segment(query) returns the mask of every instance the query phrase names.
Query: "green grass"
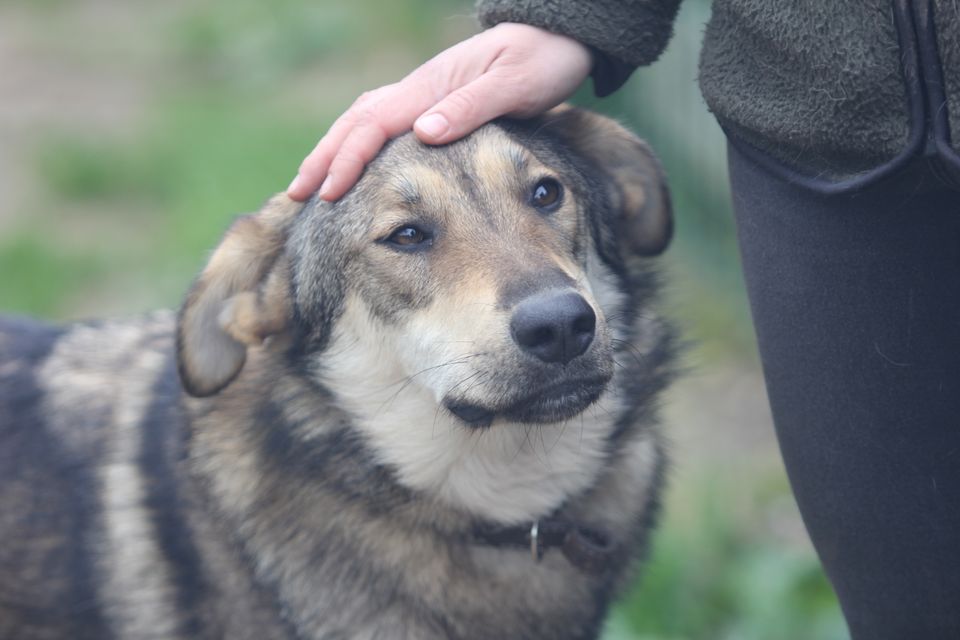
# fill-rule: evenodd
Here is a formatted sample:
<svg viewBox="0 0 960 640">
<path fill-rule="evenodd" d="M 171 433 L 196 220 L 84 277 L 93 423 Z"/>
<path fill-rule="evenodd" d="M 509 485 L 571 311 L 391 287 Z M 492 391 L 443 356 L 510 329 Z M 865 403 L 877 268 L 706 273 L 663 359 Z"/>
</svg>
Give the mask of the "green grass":
<svg viewBox="0 0 960 640">
<path fill-rule="evenodd" d="M 0 273 L 5 274 L 0 280 L 0 298 L 3 302 L 3 311 L 26 314 L 37 314 L 49 317 L 58 317 L 68 312 L 71 296 L 75 291 L 104 274 L 109 267 L 108 261 L 101 256 L 51 246 L 48 238 L 36 232 L 21 232 L 4 239 L 0 244 Z"/>
<path fill-rule="evenodd" d="M 0 297 L 6 308 L 58 317 L 69 315 L 69 310 L 54 301 L 69 290 L 98 288 L 98 284 L 114 285 L 118 282 L 101 278 L 105 269 L 140 274 L 143 282 L 150 282 L 157 271 L 180 280 L 183 289 L 235 215 L 258 209 L 270 194 L 284 189 L 296 171 L 297 165 L 316 137 L 318 126 L 308 120 L 261 112 L 256 106 L 215 96 L 195 96 L 164 106 L 136 140 L 91 139 L 81 134 L 59 135 L 46 140 L 37 156 L 37 172 L 48 188 L 48 197 L 53 201 L 42 214 L 23 217 L 23 239 L 13 240 L 2 255 L 10 273 L 32 273 L 42 264 L 46 280 L 41 292 L 36 291 L 35 278 L 0 278 Z M 85 244 L 71 243 L 72 226 L 64 210 L 73 207 L 97 211 L 99 238 Z M 175 305 L 167 290 L 161 298 L 138 297 L 144 304 Z M 139 248 L 134 254 L 125 250 L 131 241 Z M 51 245 L 75 245 L 68 251 Z M 63 283 L 55 282 L 61 272 Z M 113 293 L 122 298 L 123 290 Z"/>
<path fill-rule="evenodd" d="M 340 4 L 315 4 L 285 0 L 267 3 L 260 2 L 216 0 L 192 6 L 172 23 L 169 29 L 172 52 L 188 72 L 189 78 L 224 87 L 235 86 L 241 87 L 267 83 L 278 74 L 298 70 L 331 53 L 347 51 L 365 41 L 363 17 L 353 10 Z"/>
</svg>

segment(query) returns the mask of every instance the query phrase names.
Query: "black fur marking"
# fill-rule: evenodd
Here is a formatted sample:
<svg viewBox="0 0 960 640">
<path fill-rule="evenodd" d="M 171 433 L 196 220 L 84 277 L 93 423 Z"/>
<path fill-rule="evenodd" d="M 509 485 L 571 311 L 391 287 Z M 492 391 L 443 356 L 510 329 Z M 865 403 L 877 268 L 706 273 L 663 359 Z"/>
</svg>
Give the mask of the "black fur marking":
<svg viewBox="0 0 960 640">
<path fill-rule="evenodd" d="M 20 583 L 16 592 L 0 591 L 0 637 L 66 637 L 95 640 L 110 639 L 112 635 L 99 607 L 92 550 L 95 524 L 97 487 L 89 469 L 72 458 L 50 432 L 40 411 L 43 394 L 36 378 L 36 368 L 44 362 L 63 333 L 62 329 L 18 319 L 0 318 L 0 336 L 12 337 L 0 352 L 0 362 L 11 363 L 18 360 L 26 365 L 11 375 L 0 376 L 0 466 L 0 492 L 27 491 L 34 496 L 31 509 L 20 518 L 7 522 L 0 513 L 0 532 L 11 526 L 14 531 L 2 534 L 6 552 L 0 552 L 0 576 L 35 575 L 35 563 L 43 562 L 42 584 Z M 44 549 L 42 558 L 38 558 L 29 546 L 19 553 L 17 542 L 42 539 L 58 541 Z M 22 573 L 22 565 L 27 565 L 31 570 Z"/>
<path fill-rule="evenodd" d="M 344 496 L 358 504 L 365 504 L 372 513 L 387 513 L 408 503 L 413 499 L 409 491 L 400 486 L 389 469 L 377 463 L 358 435 L 346 424 L 320 437 L 311 438 L 308 442 L 299 441 L 295 435 L 299 425 L 290 423 L 283 410 L 275 401 L 266 400 L 257 407 L 256 424 L 263 429 L 259 434 L 266 459 L 287 475 L 299 476 L 301 482 L 317 483 Z"/>
<path fill-rule="evenodd" d="M 204 598 L 209 588 L 200 556 L 192 541 L 194 536 L 184 520 L 187 509 L 180 494 L 174 470 L 184 453 L 182 434 L 175 426 L 183 422 L 177 400 L 181 392 L 174 361 L 171 356 L 165 365 L 153 390 L 151 403 L 141 424 L 142 440 L 138 461 L 146 481 L 144 503 L 149 513 L 153 530 L 156 534 L 159 548 L 168 566 L 175 589 L 175 604 L 182 617 L 178 632 L 185 637 L 194 638 L 219 636 L 217 631 L 204 628 L 202 617 Z"/>
<path fill-rule="evenodd" d="M 327 346 L 333 326 L 342 312 L 345 295 L 343 283 L 348 257 L 342 246 L 344 242 L 340 228 L 342 217 L 337 217 L 336 212 L 320 211 L 328 206 L 314 196 L 303 209 L 291 229 L 286 252 L 290 262 L 290 275 L 292 298 L 292 322 L 295 333 L 295 350 L 303 353 L 322 350 Z M 301 228 L 310 229 L 305 233 L 300 233 Z"/>
<path fill-rule="evenodd" d="M 615 429 L 608 439 L 608 447 L 611 452 L 617 450 L 623 438 L 634 430 L 637 424 L 652 424 L 657 410 L 656 400 L 660 394 L 672 381 L 677 372 L 673 364 L 678 349 L 677 340 L 672 330 L 665 326 L 660 329 L 666 333 L 658 339 L 654 349 L 644 354 L 642 363 L 637 361 L 638 356 L 631 351 L 629 346 L 614 355 L 628 371 L 621 378 L 621 394 L 634 400 L 618 418 Z M 628 345 L 633 336 L 629 336 L 625 341 Z"/>
</svg>

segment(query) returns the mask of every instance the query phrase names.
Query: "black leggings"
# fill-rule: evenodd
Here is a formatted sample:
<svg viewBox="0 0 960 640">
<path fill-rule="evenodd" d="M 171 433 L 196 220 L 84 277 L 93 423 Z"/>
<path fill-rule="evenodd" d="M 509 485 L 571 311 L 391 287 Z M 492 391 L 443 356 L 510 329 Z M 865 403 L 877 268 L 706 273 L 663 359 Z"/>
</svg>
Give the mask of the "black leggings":
<svg viewBox="0 0 960 640">
<path fill-rule="evenodd" d="M 827 573 L 836 590 L 853 637 L 866 640 L 960 638 L 960 194 L 919 163 L 902 174 L 856 193 L 821 196 L 778 178 L 730 146 L 730 171 L 744 271 L 778 437 L 790 480 L 805 523 Z"/>
</svg>

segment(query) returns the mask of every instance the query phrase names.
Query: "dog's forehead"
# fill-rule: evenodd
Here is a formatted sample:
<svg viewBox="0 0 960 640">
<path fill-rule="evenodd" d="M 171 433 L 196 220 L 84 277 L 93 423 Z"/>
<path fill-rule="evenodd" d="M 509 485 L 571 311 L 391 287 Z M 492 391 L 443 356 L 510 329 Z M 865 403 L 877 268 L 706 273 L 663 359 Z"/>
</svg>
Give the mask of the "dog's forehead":
<svg viewBox="0 0 960 640">
<path fill-rule="evenodd" d="M 380 172 L 387 187 L 406 203 L 417 203 L 425 199 L 442 200 L 450 197 L 477 196 L 477 191 L 492 192 L 513 189 L 525 175 L 542 164 L 529 150 L 496 125 L 487 125 L 466 138 L 451 144 L 437 147 L 422 144 L 412 135 L 403 136 L 394 142 L 383 154 Z"/>
</svg>

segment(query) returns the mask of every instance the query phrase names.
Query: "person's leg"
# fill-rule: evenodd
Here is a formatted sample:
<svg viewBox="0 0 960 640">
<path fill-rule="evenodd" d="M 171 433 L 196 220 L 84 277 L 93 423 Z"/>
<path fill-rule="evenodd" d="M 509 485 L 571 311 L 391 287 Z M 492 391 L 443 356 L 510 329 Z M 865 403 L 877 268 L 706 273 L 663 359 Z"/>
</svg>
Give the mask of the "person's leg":
<svg viewBox="0 0 960 640">
<path fill-rule="evenodd" d="M 797 502 L 820 558 L 835 588 L 854 639 L 960 638 L 960 193 L 934 184 L 929 174 L 921 186 L 902 180 L 857 194 L 825 198 L 781 182 L 730 147 L 730 171 L 744 271 L 779 442 Z"/>
</svg>

